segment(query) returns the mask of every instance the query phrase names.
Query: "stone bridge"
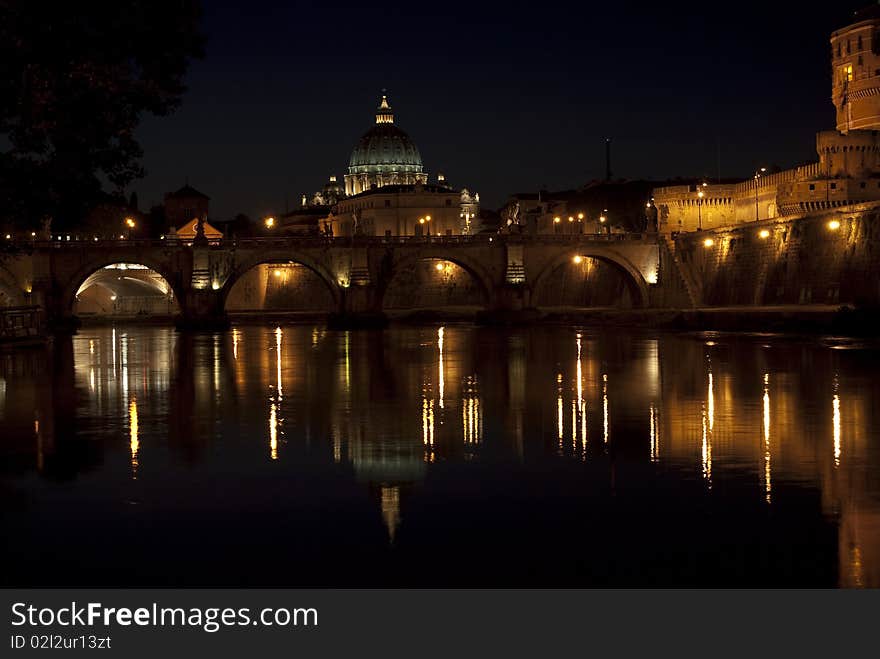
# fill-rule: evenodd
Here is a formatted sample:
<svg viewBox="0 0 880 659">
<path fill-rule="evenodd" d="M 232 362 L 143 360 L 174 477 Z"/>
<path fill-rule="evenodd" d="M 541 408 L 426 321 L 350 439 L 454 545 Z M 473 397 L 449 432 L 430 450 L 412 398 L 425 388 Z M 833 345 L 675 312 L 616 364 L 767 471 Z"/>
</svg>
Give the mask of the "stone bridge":
<svg viewBox="0 0 880 659">
<path fill-rule="evenodd" d="M 60 327 L 75 321 L 74 306 L 78 289 L 97 270 L 116 263 L 141 264 L 161 274 L 175 294 L 184 324 L 205 325 L 224 321 L 226 297 L 236 282 L 253 267 L 266 263 L 298 263 L 310 269 L 326 284 L 339 314 L 376 314 L 382 311 L 384 294 L 394 277 L 419 261 L 434 259 L 452 262 L 467 271 L 483 292 L 488 311 L 516 311 L 534 306 L 533 298 L 557 267 L 577 257 L 593 258 L 611 265 L 623 275 L 634 305 L 641 307 L 657 306 L 662 245 L 656 234 L 617 234 L 611 235 L 539 236 L 502 235 L 411 237 L 360 237 L 350 238 L 294 237 L 234 239 L 201 245 L 172 240 L 65 241 L 14 243 L 0 257 L 0 294 L 7 304 L 34 304 L 43 307 L 50 323 Z"/>
</svg>

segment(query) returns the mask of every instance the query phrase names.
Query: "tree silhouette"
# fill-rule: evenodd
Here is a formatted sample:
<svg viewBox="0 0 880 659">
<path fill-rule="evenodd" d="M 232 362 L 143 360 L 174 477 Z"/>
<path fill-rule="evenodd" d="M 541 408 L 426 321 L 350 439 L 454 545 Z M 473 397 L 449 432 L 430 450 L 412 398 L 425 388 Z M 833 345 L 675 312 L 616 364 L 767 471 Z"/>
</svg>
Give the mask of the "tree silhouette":
<svg viewBox="0 0 880 659">
<path fill-rule="evenodd" d="M 123 0 L 113 3 L 42 3 L 29 0 L 4 0 L 0 2 L 0 220 L 22 228 L 38 226 L 44 218 L 52 218 L 53 228 L 62 229 L 75 225 L 101 195 L 104 183 L 117 192 L 144 173 L 139 161 L 143 152 L 133 133 L 146 113 L 163 117 L 178 107 L 185 89 L 184 78 L 190 61 L 203 55 L 204 39 L 199 30 L 200 4 L 194 0 Z"/>
</svg>

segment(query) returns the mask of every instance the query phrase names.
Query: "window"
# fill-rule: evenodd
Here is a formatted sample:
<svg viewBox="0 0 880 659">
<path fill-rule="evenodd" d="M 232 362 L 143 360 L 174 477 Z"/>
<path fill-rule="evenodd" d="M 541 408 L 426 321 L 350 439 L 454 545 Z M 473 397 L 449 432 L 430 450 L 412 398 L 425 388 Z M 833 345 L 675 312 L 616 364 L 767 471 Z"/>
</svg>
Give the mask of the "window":
<svg viewBox="0 0 880 659">
<path fill-rule="evenodd" d="M 861 50 L 862 48 L 862 37 L 860 36 L 858 36 L 857 41 L 857 50 Z"/>
<path fill-rule="evenodd" d="M 849 82 L 853 80 L 853 72 L 851 63 L 841 67 L 841 82 Z"/>
<path fill-rule="evenodd" d="M 831 183 L 830 185 L 830 189 L 835 190 L 837 189 L 837 184 L 835 183 Z"/>
<path fill-rule="evenodd" d="M 451 200 L 452 199 L 447 198 L 445 201 L 445 205 L 448 207 L 452 205 Z"/>
<path fill-rule="evenodd" d="M 861 55 L 858 56 L 857 64 L 860 66 L 863 64 L 863 59 Z"/>
<path fill-rule="evenodd" d="M 862 181 L 861 183 L 860 181 L 860 187 L 861 189 L 865 189 L 866 187 L 866 182 Z"/>
<path fill-rule="evenodd" d="M 815 189 L 815 184 L 809 184 L 809 189 L 810 191 L 814 191 Z"/>
<path fill-rule="evenodd" d="M 386 199 L 384 202 L 384 206 L 387 208 L 391 207 L 391 201 L 390 199 Z"/>
</svg>

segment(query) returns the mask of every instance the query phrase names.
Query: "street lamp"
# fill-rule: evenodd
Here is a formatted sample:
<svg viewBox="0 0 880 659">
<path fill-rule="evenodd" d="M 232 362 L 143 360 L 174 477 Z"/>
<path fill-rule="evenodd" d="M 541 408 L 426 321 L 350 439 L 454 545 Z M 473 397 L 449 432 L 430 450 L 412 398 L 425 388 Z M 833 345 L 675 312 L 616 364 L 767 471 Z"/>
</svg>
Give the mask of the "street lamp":
<svg viewBox="0 0 880 659">
<path fill-rule="evenodd" d="M 701 208 L 705 194 L 704 188 L 706 188 L 708 184 L 704 182 L 699 188 L 697 193 L 698 201 L 698 230 L 702 231 Z"/>
<path fill-rule="evenodd" d="M 275 218 L 271 216 L 266 218 L 265 217 L 264 223 L 267 229 L 271 229 L 274 227 L 275 223 Z"/>
<path fill-rule="evenodd" d="M 604 214 L 607 213 L 607 209 L 604 209 L 602 214 L 600 215 L 599 220 L 600 224 L 605 227 L 607 220 L 607 216 Z"/>
<path fill-rule="evenodd" d="M 130 217 L 125 217 L 125 224 L 128 228 L 128 238 L 131 239 L 131 234 L 136 225 L 136 223 L 134 219 Z"/>
<path fill-rule="evenodd" d="M 460 214 L 460 217 L 465 220 L 465 224 L 463 233 L 469 235 L 471 232 L 471 219 L 477 215 L 467 210 Z"/>
<path fill-rule="evenodd" d="M 765 171 L 766 173 L 766 167 L 762 167 L 755 172 L 754 180 L 755 182 L 755 219 L 756 223 L 759 219 L 758 198 L 758 180 Z"/>
</svg>

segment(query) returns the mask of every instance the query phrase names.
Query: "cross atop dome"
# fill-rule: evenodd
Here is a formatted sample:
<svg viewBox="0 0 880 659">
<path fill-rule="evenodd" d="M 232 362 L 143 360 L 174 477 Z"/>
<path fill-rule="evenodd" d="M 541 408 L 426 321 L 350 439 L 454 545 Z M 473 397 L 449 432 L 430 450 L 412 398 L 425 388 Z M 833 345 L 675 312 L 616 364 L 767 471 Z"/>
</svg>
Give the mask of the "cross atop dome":
<svg viewBox="0 0 880 659">
<path fill-rule="evenodd" d="M 394 118 L 392 109 L 388 103 L 387 96 L 383 93 L 379 107 L 377 109 L 376 120 L 376 124 L 389 123 L 393 124 Z"/>
</svg>

